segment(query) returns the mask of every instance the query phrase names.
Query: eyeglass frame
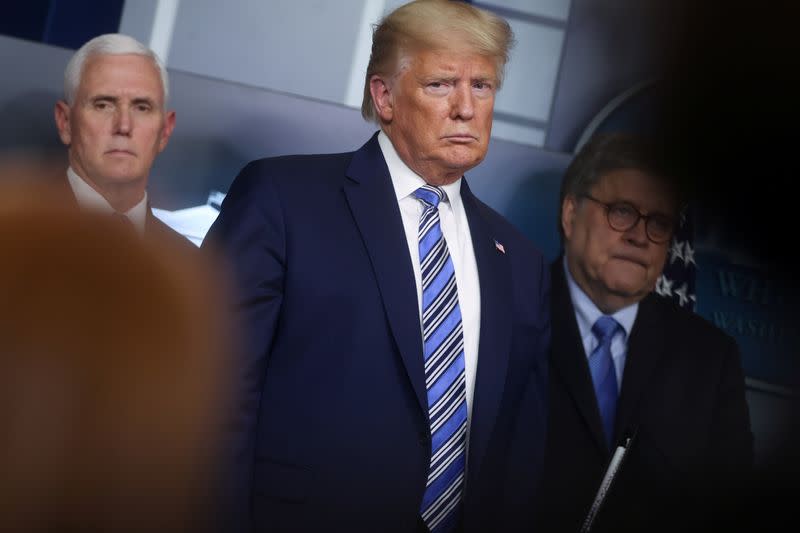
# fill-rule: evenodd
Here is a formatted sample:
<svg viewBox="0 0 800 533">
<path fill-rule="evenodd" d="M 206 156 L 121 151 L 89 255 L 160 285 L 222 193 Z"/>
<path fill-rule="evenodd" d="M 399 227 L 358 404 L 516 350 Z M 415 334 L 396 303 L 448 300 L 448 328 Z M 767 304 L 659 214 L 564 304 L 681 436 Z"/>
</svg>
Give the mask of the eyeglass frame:
<svg viewBox="0 0 800 533">
<path fill-rule="evenodd" d="M 645 224 L 645 233 L 648 239 L 655 244 L 661 244 L 668 243 L 674 235 L 677 226 L 675 218 L 661 213 L 653 213 L 646 215 L 629 202 L 623 201 L 608 203 L 602 201 L 588 194 L 580 194 L 579 197 L 588 199 L 604 207 L 606 215 L 607 222 L 610 228 L 619 232 L 626 232 L 637 226 L 640 220 L 644 220 Z M 618 227 L 611 223 L 611 212 L 612 208 L 617 206 L 624 206 L 629 207 L 636 216 L 635 220 L 627 227 Z M 651 234 L 650 223 L 654 218 L 657 219 L 661 218 L 669 222 L 670 228 L 669 234 L 665 239 L 661 240 L 654 239 Z"/>
</svg>

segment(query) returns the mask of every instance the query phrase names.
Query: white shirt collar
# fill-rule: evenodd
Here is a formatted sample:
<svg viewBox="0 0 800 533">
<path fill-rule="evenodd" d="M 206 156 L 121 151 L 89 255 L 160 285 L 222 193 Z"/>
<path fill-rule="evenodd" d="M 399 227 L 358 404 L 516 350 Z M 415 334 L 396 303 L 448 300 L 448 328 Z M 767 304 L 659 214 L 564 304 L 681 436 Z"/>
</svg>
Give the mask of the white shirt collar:
<svg viewBox="0 0 800 533">
<path fill-rule="evenodd" d="M 389 171 L 398 201 L 410 196 L 420 187 L 426 184 L 425 180 L 406 165 L 397 152 L 388 136 L 382 130 L 378 136 L 378 141 Z M 441 187 L 445 192 L 447 196 L 447 200 L 450 204 L 451 208 L 455 209 L 461 203 L 460 188 L 462 178 L 460 178 L 452 183 Z"/>
<path fill-rule="evenodd" d="M 115 210 L 105 198 L 82 178 L 69 166 L 67 173 L 68 181 L 81 209 L 111 215 Z M 145 190 L 142 200 L 129 210 L 123 214 L 130 219 L 139 234 L 143 235 L 147 216 L 147 193 Z"/>
</svg>

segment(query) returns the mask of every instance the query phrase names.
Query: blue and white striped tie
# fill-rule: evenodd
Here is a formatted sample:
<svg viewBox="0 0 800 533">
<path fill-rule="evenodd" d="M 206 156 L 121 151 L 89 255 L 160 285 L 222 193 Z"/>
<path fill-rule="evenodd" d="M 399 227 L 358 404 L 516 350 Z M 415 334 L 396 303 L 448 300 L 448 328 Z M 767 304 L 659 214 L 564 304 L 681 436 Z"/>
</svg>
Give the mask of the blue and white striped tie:
<svg viewBox="0 0 800 533">
<path fill-rule="evenodd" d="M 467 415 L 464 348 L 462 321 L 458 298 L 454 267 L 440 225 L 438 205 L 446 196 L 440 188 L 425 185 L 415 191 L 414 196 L 423 202 L 424 207 L 419 226 L 419 256 L 422 280 L 422 328 L 424 344 L 425 374 L 431 434 L 431 458 L 426 488 L 420 510 L 422 518 L 432 533 L 453 531 L 460 515 L 464 480 Z"/>
</svg>

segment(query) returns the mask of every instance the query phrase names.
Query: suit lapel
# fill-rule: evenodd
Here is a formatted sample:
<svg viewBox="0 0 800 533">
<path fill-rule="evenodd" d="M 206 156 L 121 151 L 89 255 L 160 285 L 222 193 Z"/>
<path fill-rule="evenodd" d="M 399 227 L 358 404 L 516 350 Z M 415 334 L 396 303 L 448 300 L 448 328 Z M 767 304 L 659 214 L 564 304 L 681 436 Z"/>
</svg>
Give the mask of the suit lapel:
<svg viewBox="0 0 800 533">
<path fill-rule="evenodd" d="M 54 180 L 53 185 L 53 189 L 58 194 L 63 197 L 68 204 L 77 208 L 79 207 L 78 201 L 68 179 L 66 168 L 63 175 L 63 179 Z"/>
<path fill-rule="evenodd" d="M 641 401 L 641 397 L 652 376 L 658 362 L 667 347 L 667 334 L 669 327 L 662 317 L 654 300 L 657 296 L 651 294 L 641 301 L 628 343 L 628 349 L 623 377 L 623 382 L 617 409 L 615 429 L 615 439 L 619 439 L 634 429 L 637 408 Z"/>
<path fill-rule="evenodd" d="M 512 292 L 510 267 L 507 256 L 498 250 L 495 244 L 495 236 L 481 212 L 481 208 L 464 179 L 461 185 L 461 195 L 469 226 L 479 276 L 481 313 L 478 358 L 470 428 L 469 470 L 474 476 L 479 470 L 497 415 L 504 389 L 510 353 Z M 515 253 L 512 248 L 505 253 Z"/>
<path fill-rule="evenodd" d="M 155 239 L 171 243 L 169 244 L 179 250 L 189 250 L 193 251 L 197 249 L 196 245 L 186 237 L 173 229 L 153 214 L 151 207 L 148 203 L 145 221 L 144 232 L 144 238 L 147 240 Z"/>
<path fill-rule="evenodd" d="M 563 261 L 560 257 L 551 266 L 552 292 L 552 347 L 550 360 L 553 368 L 573 399 L 577 410 L 583 419 L 598 449 L 604 454 L 608 451 L 600 414 L 595 395 L 588 363 L 571 300 L 563 267 Z"/>
<path fill-rule="evenodd" d="M 427 392 L 425 387 L 421 329 L 416 288 L 412 266 L 400 212 L 389 172 L 379 146 L 376 134 L 360 149 L 354 153 L 344 186 L 344 193 L 368 253 L 382 298 L 385 311 L 390 327 L 408 376 L 421 408 L 427 417 Z"/>
</svg>

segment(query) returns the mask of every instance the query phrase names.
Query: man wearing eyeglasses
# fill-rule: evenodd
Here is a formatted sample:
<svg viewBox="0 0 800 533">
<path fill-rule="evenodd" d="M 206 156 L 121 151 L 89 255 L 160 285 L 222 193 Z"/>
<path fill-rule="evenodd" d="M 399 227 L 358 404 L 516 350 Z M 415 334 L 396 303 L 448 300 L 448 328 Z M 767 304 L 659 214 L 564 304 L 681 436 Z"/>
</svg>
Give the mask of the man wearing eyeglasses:
<svg viewBox="0 0 800 533">
<path fill-rule="evenodd" d="M 682 199 L 676 181 L 668 179 L 656 151 L 641 138 L 620 134 L 598 135 L 582 148 L 566 171 L 561 190 L 560 228 L 564 253 L 552 266 L 552 343 L 549 400 L 550 409 L 542 496 L 546 531 L 577 531 L 591 523 L 591 531 L 644 531 L 695 528 L 698 509 L 712 515 L 711 502 L 722 503 L 723 491 L 744 480 L 753 459 L 752 439 L 739 354 L 735 341 L 705 320 L 652 292 L 665 262 Z M 622 464 L 603 498 L 595 499 L 612 457 L 621 446 Z"/>
</svg>

